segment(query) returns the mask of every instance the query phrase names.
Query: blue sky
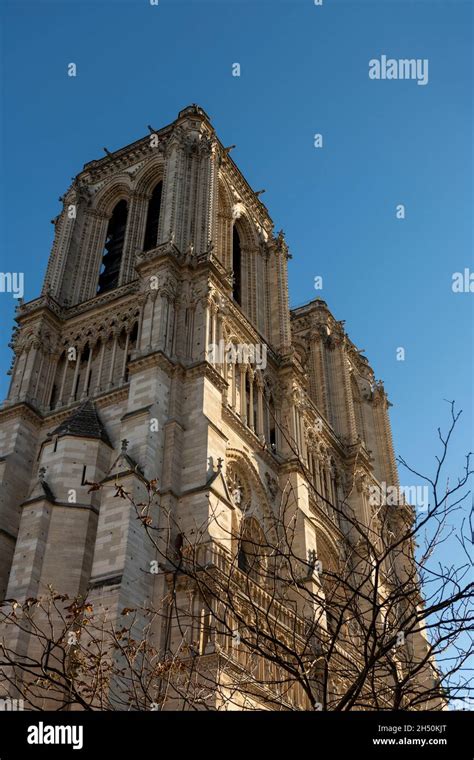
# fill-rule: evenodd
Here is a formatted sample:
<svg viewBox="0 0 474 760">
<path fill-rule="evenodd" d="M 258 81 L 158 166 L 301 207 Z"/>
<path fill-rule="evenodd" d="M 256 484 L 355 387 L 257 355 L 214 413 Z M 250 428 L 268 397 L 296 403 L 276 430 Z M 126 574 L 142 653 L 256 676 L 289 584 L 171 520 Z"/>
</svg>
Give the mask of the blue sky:
<svg viewBox="0 0 474 760">
<path fill-rule="evenodd" d="M 196 101 L 207 110 L 223 143 L 238 145 L 232 155 L 254 189 L 267 189 L 263 198 L 278 228 L 284 228 L 293 257 L 289 268 L 292 305 L 321 296 L 367 356 L 389 392 L 396 449 L 420 471 L 432 472 L 437 426 L 448 421 L 447 399 L 455 399 L 464 412 L 448 465 L 452 483 L 472 442 L 473 294 L 451 292 L 452 273 L 474 267 L 472 256 L 472 3 L 455 0 L 412 2 L 381 0 L 370 2 L 327 0 L 318 8 L 311 0 L 284 2 L 186 2 L 161 0 L 154 7 L 146 0 L 103 2 L 23 2 L 3 2 L 2 116 L 8 120 L 2 135 L 1 270 L 25 272 L 25 299 L 39 295 L 54 232 L 50 220 L 60 212 L 59 197 L 84 163 L 143 136 L 149 123 L 158 128 L 172 121 L 183 106 Z M 429 59 L 429 83 L 421 87 L 414 81 L 373 81 L 368 78 L 368 61 L 381 56 Z M 14 300 L 10 294 L 0 294 L 2 325 L 0 395 L 5 396 Z M 407 218 L 398 221 L 394 207 L 403 202 Z M 312 284 L 315 276 L 323 276 L 324 290 L 316 292 Z M 323 133 L 323 149 L 313 147 L 313 134 Z M 69 62 L 77 64 L 77 78 L 66 76 Z M 234 62 L 241 64 L 241 77 L 231 76 Z M 396 348 L 405 348 L 405 361 L 396 361 Z"/>
</svg>

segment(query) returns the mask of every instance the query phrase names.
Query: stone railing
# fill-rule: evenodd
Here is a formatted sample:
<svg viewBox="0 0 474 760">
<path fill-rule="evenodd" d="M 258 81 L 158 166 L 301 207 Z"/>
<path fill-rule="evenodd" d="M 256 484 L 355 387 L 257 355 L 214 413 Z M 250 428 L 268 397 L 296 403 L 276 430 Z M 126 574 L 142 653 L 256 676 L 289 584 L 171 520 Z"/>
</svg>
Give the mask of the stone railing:
<svg viewBox="0 0 474 760">
<path fill-rule="evenodd" d="M 276 598 L 275 594 L 270 593 L 246 573 L 238 569 L 231 561 L 228 553 L 221 547 L 214 543 L 206 543 L 195 548 L 193 560 L 197 571 L 200 567 L 208 573 L 215 568 L 224 578 L 228 580 L 230 592 L 240 592 L 243 599 L 247 599 L 255 609 L 274 619 L 282 630 L 282 634 L 291 634 L 304 640 L 305 634 L 305 628 L 304 621 L 294 612 Z"/>
</svg>

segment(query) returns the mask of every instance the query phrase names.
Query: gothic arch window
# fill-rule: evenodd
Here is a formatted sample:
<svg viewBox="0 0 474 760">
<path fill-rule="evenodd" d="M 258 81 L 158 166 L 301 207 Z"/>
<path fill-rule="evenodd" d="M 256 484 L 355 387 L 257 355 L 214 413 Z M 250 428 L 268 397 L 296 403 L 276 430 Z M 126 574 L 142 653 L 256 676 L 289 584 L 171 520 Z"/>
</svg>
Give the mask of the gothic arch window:
<svg viewBox="0 0 474 760">
<path fill-rule="evenodd" d="M 58 399 L 58 387 L 56 383 L 53 383 L 53 384 L 50 396 L 50 402 L 49 407 L 50 409 L 54 409 Z"/>
<path fill-rule="evenodd" d="M 267 403 L 266 406 L 266 438 L 269 446 L 272 452 L 276 452 L 276 421 L 275 417 L 276 413 L 274 400 L 271 392 L 268 388 L 267 392 L 268 394 L 266 398 Z"/>
<path fill-rule="evenodd" d="M 327 624 L 329 633 L 334 635 L 339 629 L 343 619 L 343 613 L 346 606 L 344 603 L 344 587 L 341 583 L 341 577 L 338 568 L 338 562 L 333 550 L 329 548 L 322 536 L 319 533 L 317 538 L 318 552 L 318 558 L 321 562 L 322 566 L 322 571 L 319 577 L 324 594 Z"/>
<path fill-rule="evenodd" d="M 148 204 L 147 216 L 145 230 L 144 242 L 143 247 L 144 251 L 150 250 L 156 247 L 158 236 L 158 229 L 160 216 L 162 195 L 163 183 L 161 180 L 154 188 Z"/>
<path fill-rule="evenodd" d="M 108 224 L 105 244 L 98 284 L 97 293 L 102 293 L 110 290 L 118 286 L 119 280 L 122 256 L 125 238 L 128 212 L 128 206 L 127 201 L 123 199 L 116 204 Z"/>
<path fill-rule="evenodd" d="M 262 582 L 264 579 L 266 571 L 265 538 L 263 531 L 257 520 L 253 517 L 247 517 L 242 520 L 238 547 L 237 560 L 238 568 L 254 580 Z"/>
<path fill-rule="evenodd" d="M 242 257 L 240 236 L 236 225 L 234 224 L 233 228 L 232 249 L 232 259 L 233 281 L 233 299 L 241 306 L 242 300 Z"/>
</svg>

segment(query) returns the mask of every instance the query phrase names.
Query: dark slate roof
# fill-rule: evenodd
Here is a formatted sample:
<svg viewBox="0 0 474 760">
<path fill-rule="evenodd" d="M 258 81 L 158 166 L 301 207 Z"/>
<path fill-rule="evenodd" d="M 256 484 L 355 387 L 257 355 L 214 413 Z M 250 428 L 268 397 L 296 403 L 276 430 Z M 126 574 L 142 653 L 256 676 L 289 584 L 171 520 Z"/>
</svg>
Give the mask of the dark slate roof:
<svg viewBox="0 0 474 760">
<path fill-rule="evenodd" d="M 94 404 L 91 400 L 87 400 L 79 407 L 51 433 L 51 437 L 56 436 L 60 437 L 67 435 L 99 439 L 112 447 L 108 434 L 98 415 Z"/>
</svg>

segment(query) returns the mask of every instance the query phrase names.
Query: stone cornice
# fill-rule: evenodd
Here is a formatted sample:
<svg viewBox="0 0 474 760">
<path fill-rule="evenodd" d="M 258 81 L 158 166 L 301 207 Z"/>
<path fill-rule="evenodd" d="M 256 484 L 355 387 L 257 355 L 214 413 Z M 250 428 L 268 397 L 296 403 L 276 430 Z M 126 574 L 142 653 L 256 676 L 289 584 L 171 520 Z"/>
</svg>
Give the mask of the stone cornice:
<svg viewBox="0 0 474 760">
<path fill-rule="evenodd" d="M 218 138 L 209 119 L 203 110 L 198 107 L 191 106 L 182 110 L 173 122 L 153 132 L 158 136 L 158 148 L 151 146 L 150 135 L 140 138 L 132 143 L 108 154 L 102 158 L 90 161 L 84 165 L 83 169 L 76 177 L 73 186 L 96 185 L 115 175 L 127 173 L 135 166 L 167 150 L 167 143 L 173 144 L 174 141 L 183 139 L 189 131 L 188 126 L 197 120 L 201 121 L 201 130 L 213 144 L 220 171 L 232 185 L 241 198 L 247 210 L 260 227 L 270 236 L 273 226 L 268 210 L 253 190 Z"/>
<path fill-rule="evenodd" d="M 84 183 L 96 184 L 116 173 L 120 173 L 125 169 L 130 168 L 144 159 L 156 155 L 156 148 L 151 147 L 150 138 L 149 134 L 128 145 L 121 148 L 102 158 L 91 161 L 85 164 L 82 171 L 78 174 L 76 179 Z M 172 131 L 173 123 L 153 132 L 158 136 L 159 140 L 164 140 Z"/>
<path fill-rule="evenodd" d="M 55 323 L 59 323 L 63 318 L 64 310 L 57 301 L 48 294 L 44 294 L 33 300 L 19 305 L 18 305 L 15 317 L 16 321 L 21 324 L 32 315 L 38 316 L 37 312 L 44 310 L 54 317 L 55 317 Z"/>
<path fill-rule="evenodd" d="M 100 395 L 93 397 L 94 402 L 98 407 L 103 408 L 117 403 L 128 398 L 129 392 L 129 385 L 125 384 L 119 388 L 108 391 Z M 81 405 L 82 401 L 77 401 L 72 404 L 60 408 L 60 409 L 49 411 L 42 416 L 42 424 L 48 425 L 58 425 L 69 416 L 73 410 Z"/>
<path fill-rule="evenodd" d="M 324 326 L 330 328 L 332 344 L 336 343 L 344 348 L 348 357 L 362 376 L 373 379 L 373 371 L 368 360 L 352 341 L 344 329 L 344 322 L 336 320 L 325 302 L 321 299 L 316 299 L 296 308 L 290 309 L 290 316 L 294 337 L 299 339 L 303 337 L 312 342 L 319 340 L 328 341 L 328 336 Z"/>
<path fill-rule="evenodd" d="M 159 244 L 155 248 L 145 251 L 141 251 L 136 254 L 135 261 L 135 269 L 141 274 L 163 259 L 170 259 L 176 265 L 183 265 L 185 261 L 186 257 L 174 243 L 170 240 Z M 178 271 L 177 266 L 175 271 Z"/>
<path fill-rule="evenodd" d="M 306 478 L 305 468 L 300 460 L 293 455 L 280 463 L 279 474 L 288 474 L 292 473 L 297 472 Z"/>
<path fill-rule="evenodd" d="M 267 208 L 255 193 L 233 160 L 218 140 L 220 149 L 219 153 L 220 163 L 220 170 L 232 184 L 238 192 L 245 207 L 259 226 L 263 227 L 269 236 L 271 235 L 274 225 Z"/>
<path fill-rule="evenodd" d="M 228 384 L 226 380 L 222 376 L 213 366 L 206 361 L 202 361 L 186 369 L 186 379 L 196 377 L 204 377 L 212 381 L 215 386 L 222 392 L 227 388 Z"/>
<path fill-rule="evenodd" d="M 140 355 L 129 361 L 128 366 L 129 375 L 136 374 L 136 373 L 148 368 L 157 366 L 163 370 L 169 375 L 173 375 L 176 371 L 180 372 L 184 372 L 184 367 L 178 362 L 170 359 L 161 349 L 145 355 Z"/>
<path fill-rule="evenodd" d="M 27 402 L 19 402 L 10 406 L 6 406 L 2 409 L 0 409 L 0 421 L 4 422 L 18 417 L 26 419 L 40 427 L 43 421 L 42 415 Z"/>
<path fill-rule="evenodd" d="M 38 312 L 45 309 L 45 313 L 49 318 L 55 328 L 71 320 L 95 309 L 100 309 L 107 304 L 111 305 L 111 312 L 124 297 L 133 295 L 136 303 L 136 294 L 139 289 L 139 280 L 137 279 L 120 287 L 76 305 L 69 307 L 59 305 L 50 295 L 44 295 L 18 307 L 15 319 L 20 324 L 28 323 L 33 315 L 38 320 Z"/>
<path fill-rule="evenodd" d="M 153 404 L 149 404 L 145 406 L 128 412 L 127 412 L 120 418 L 122 422 L 131 418 L 138 416 L 147 414 L 151 408 L 152 408 Z"/>
<path fill-rule="evenodd" d="M 114 304 L 114 308 L 119 300 L 129 295 L 135 295 L 139 290 L 140 280 L 136 279 L 115 289 L 109 291 L 103 294 L 97 295 L 87 301 L 72 306 L 64 310 L 64 319 L 68 320 L 74 317 L 79 316 L 98 307 L 102 307 L 107 304 Z"/>
</svg>

